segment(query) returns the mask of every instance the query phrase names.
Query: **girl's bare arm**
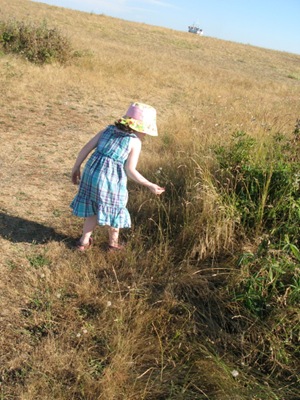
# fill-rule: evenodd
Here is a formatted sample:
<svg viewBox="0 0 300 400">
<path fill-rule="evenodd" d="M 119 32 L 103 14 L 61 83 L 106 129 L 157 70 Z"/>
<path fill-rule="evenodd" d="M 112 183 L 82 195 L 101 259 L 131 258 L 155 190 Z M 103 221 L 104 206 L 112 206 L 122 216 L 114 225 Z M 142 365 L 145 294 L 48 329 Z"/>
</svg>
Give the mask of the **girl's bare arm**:
<svg viewBox="0 0 300 400">
<path fill-rule="evenodd" d="M 141 175 L 136 169 L 141 150 L 141 143 L 140 139 L 132 139 L 132 147 L 125 165 L 125 170 L 128 177 L 138 183 L 149 188 L 151 192 L 158 195 L 164 192 L 165 189 L 151 182 Z"/>
</svg>

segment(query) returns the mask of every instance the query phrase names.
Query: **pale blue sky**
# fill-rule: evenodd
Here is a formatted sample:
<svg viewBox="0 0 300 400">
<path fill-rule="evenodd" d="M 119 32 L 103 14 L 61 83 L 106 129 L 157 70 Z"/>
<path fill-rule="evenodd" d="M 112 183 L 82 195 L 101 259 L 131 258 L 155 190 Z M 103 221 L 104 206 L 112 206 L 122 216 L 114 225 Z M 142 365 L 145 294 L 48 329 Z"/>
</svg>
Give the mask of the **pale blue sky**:
<svg viewBox="0 0 300 400">
<path fill-rule="evenodd" d="M 187 31 L 188 25 L 196 24 L 203 29 L 204 35 L 222 39 L 272 49 L 300 54 L 300 0 L 174 0 L 42 0 L 32 0 L 53 5 L 120 18 L 127 20 L 165 27 L 181 31 Z"/>
</svg>

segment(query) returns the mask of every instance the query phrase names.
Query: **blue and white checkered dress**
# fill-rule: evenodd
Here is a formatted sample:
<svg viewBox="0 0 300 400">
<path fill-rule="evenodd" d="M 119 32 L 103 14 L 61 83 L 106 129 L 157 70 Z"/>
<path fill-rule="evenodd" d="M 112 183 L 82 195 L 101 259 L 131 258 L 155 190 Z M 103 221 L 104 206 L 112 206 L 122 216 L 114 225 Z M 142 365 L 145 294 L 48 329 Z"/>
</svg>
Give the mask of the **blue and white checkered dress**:
<svg viewBox="0 0 300 400">
<path fill-rule="evenodd" d="M 73 210 L 73 214 L 79 217 L 85 217 L 97 215 L 98 225 L 106 225 L 117 228 L 129 228 L 131 225 L 130 215 L 126 207 L 128 199 L 127 182 L 127 177 L 125 171 L 124 166 L 129 154 L 129 145 L 131 137 L 136 137 L 135 135 L 124 132 L 112 125 L 105 129 L 100 138 L 96 149 L 87 162 L 84 169 L 77 194 L 70 205 Z"/>
</svg>

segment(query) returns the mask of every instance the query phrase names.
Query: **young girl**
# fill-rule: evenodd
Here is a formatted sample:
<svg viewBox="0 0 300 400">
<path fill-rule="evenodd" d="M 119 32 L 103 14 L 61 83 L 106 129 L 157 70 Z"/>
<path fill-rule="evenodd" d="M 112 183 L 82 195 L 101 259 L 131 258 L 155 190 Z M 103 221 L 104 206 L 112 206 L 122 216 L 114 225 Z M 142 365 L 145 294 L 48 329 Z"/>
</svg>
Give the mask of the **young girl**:
<svg viewBox="0 0 300 400">
<path fill-rule="evenodd" d="M 92 245 L 91 235 L 97 224 L 109 226 L 109 250 L 119 250 L 123 247 L 119 245 L 119 229 L 131 227 L 131 221 L 129 213 L 126 207 L 128 198 L 127 183 L 127 177 L 142 185 L 146 186 L 153 194 L 160 195 L 165 189 L 147 180 L 136 169 L 141 149 L 141 143 L 145 135 L 157 136 L 156 111 L 153 107 L 142 103 L 132 103 L 124 117 L 116 121 L 114 125 L 110 125 L 91 139 L 80 151 L 72 170 L 72 182 L 77 185 L 80 180 L 78 192 L 71 204 L 74 215 L 85 218 L 82 235 L 77 244 L 78 250 L 84 251 Z M 96 149 L 87 162 L 81 178 L 80 166 L 89 154 L 95 147 Z"/>
</svg>

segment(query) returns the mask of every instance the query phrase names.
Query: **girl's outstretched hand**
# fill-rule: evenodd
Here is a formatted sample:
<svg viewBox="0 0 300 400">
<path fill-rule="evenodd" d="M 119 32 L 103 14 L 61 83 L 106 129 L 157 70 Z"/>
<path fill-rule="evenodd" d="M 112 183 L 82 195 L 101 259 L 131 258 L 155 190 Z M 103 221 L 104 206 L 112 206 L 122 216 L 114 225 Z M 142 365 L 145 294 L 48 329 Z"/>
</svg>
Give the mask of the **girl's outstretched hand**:
<svg viewBox="0 0 300 400">
<path fill-rule="evenodd" d="M 75 167 L 73 167 L 71 177 L 73 185 L 74 184 L 78 184 L 80 180 L 81 176 L 80 167 L 79 168 Z"/>
<path fill-rule="evenodd" d="M 155 194 L 158 195 L 162 194 L 165 190 L 165 188 L 163 188 L 155 184 L 151 184 L 151 186 L 149 186 L 150 191 Z"/>
</svg>

